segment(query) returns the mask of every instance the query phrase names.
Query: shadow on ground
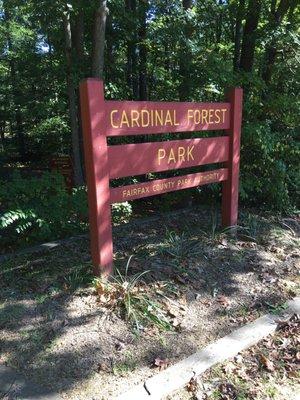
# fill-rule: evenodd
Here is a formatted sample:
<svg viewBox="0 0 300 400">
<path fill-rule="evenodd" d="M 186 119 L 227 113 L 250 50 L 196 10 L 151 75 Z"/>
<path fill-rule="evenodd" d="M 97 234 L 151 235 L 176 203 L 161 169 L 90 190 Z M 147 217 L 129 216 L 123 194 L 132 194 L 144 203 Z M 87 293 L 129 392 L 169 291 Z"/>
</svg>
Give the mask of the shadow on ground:
<svg viewBox="0 0 300 400">
<path fill-rule="evenodd" d="M 236 235 L 221 233 L 218 229 L 218 216 L 214 211 L 201 208 L 168 214 L 146 222 L 120 226 L 115 229 L 116 266 L 122 271 L 129 256 L 134 255 L 129 271 L 134 274 L 144 270 L 151 271 L 143 277 L 151 285 L 165 283 L 173 289 L 165 295 L 172 303 L 185 299 L 186 311 L 178 327 L 170 332 L 146 331 L 139 335 L 115 312 L 111 312 L 100 304 L 93 292 L 88 240 L 83 238 L 75 239 L 55 249 L 38 253 L 17 256 L 6 261 L 0 267 L 1 282 L 0 325 L 1 329 L 0 360 L 21 372 L 44 387 L 47 394 L 58 391 L 68 394 L 68 399 L 92 398 L 98 394 L 106 398 L 154 373 L 149 367 L 155 357 L 168 358 L 172 362 L 189 355 L 211 341 L 228 333 L 236 327 L 267 311 L 276 312 L 287 299 L 295 295 L 297 288 L 289 278 L 295 276 L 298 253 L 296 249 L 297 234 L 295 220 L 277 220 L 263 216 L 256 216 L 245 212 L 242 218 L 243 226 Z"/>
</svg>

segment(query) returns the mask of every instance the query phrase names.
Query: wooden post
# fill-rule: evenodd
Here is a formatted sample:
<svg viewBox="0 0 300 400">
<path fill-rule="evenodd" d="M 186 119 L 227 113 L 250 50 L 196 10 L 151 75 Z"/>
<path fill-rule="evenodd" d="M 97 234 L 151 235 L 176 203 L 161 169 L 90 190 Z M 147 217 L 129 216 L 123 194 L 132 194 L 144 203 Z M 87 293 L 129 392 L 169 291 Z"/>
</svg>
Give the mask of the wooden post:
<svg viewBox="0 0 300 400">
<path fill-rule="evenodd" d="M 89 216 L 91 239 L 91 251 L 95 275 L 107 276 L 112 272 L 113 256 L 112 238 L 111 215 L 108 162 L 106 131 L 106 125 L 104 95 L 103 81 L 96 79 L 87 79 L 82 82 L 80 86 L 80 93 L 82 120 L 85 161 L 86 173 L 88 189 Z"/>
<path fill-rule="evenodd" d="M 223 227 L 229 227 L 237 224 L 238 214 L 239 175 L 240 155 L 241 126 L 242 118 L 242 104 L 243 90 L 240 88 L 234 88 L 229 91 L 227 95 L 227 101 L 229 101 L 231 105 L 230 118 L 230 128 L 226 131 L 230 137 L 229 154 L 229 161 L 225 165 L 228 169 L 228 180 L 222 183 L 222 223 Z"/>
</svg>

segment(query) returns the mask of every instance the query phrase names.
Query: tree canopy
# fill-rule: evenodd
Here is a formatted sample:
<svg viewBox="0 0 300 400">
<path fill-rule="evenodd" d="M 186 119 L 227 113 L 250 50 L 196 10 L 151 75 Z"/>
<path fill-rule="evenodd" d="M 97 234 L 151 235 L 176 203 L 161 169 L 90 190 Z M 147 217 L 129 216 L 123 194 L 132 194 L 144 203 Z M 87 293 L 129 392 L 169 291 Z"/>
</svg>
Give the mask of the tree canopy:
<svg viewBox="0 0 300 400">
<path fill-rule="evenodd" d="M 24 164 L 45 166 L 55 154 L 73 154 L 76 185 L 83 183 L 80 117 L 78 110 L 78 84 L 85 77 L 96 76 L 104 79 L 107 99 L 221 101 L 227 86 L 242 86 L 245 90 L 244 117 L 242 140 L 242 165 L 241 198 L 249 203 L 266 202 L 280 209 L 294 204 L 299 176 L 297 169 L 299 150 L 296 144 L 296 137 L 299 132 L 299 5 L 297 0 L 172 0 L 116 0 L 112 1 L 98 0 L 88 1 L 36 0 L 2 0 L 0 4 L 0 126 L 1 142 L 0 161 L 2 166 Z"/>
</svg>

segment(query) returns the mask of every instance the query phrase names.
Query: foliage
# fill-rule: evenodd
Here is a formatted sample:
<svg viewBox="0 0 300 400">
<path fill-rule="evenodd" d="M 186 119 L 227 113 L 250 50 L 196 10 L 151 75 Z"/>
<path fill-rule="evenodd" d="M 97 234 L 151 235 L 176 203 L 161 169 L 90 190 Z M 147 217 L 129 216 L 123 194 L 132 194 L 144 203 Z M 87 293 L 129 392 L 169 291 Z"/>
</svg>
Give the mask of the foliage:
<svg viewBox="0 0 300 400">
<path fill-rule="evenodd" d="M 128 202 L 124 202 L 122 203 L 115 203 L 112 205 L 112 209 L 114 220 L 117 222 L 128 222 L 132 214 L 132 207 L 130 203 Z"/>
<path fill-rule="evenodd" d="M 50 159 L 53 155 L 60 154 L 67 154 L 70 146 L 70 134 L 68 124 L 63 117 L 59 116 L 54 116 L 43 120 L 40 122 L 29 132 L 28 137 L 28 143 L 33 154 L 37 155 L 41 159 Z M 47 146 L 44 144 L 47 143 Z"/>
<path fill-rule="evenodd" d="M 171 231 L 167 231 L 165 240 L 161 247 L 161 252 L 167 255 L 180 263 L 180 262 L 185 261 L 189 258 L 201 253 L 201 249 L 197 240 L 192 240 L 187 236 L 185 232 L 181 234 L 177 234 L 176 232 Z"/>
<path fill-rule="evenodd" d="M 11 182 L 2 182 L 0 189 L 1 206 L 2 212 L 0 220 L 0 227 L 1 243 L 8 248 L 17 243 L 22 246 L 29 243 L 39 242 L 58 238 L 58 231 L 60 237 L 77 232 L 83 232 L 86 228 L 86 216 L 82 215 L 82 207 L 77 199 L 82 197 L 82 190 L 76 189 L 70 194 L 67 190 L 63 179 L 60 175 L 56 174 L 45 173 L 42 178 L 22 178 L 19 173 L 15 173 Z"/>
<path fill-rule="evenodd" d="M 87 195 L 85 187 L 78 187 L 69 192 L 66 187 L 63 177 L 55 173 L 45 173 L 41 177 L 23 178 L 20 173 L 16 172 L 9 182 L 5 181 L 0 182 L 0 229 L 1 251 L 6 251 L 17 247 L 22 247 L 29 244 L 58 239 L 70 235 L 87 232 L 88 218 Z M 115 222 L 127 220 L 131 214 L 131 206 L 126 203 L 121 203 L 116 205 L 113 211 L 113 218 Z"/>
<path fill-rule="evenodd" d="M 223 94 L 231 85 L 244 87 L 241 177 L 241 201 L 247 205 L 255 205 L 285 212 L 297 207 L 297 191 L 299 187 L 299 147 L 296 142 L 299 131 L 299 5 L 296 1 L 250 0 L 215 1 L 151 0 L 141 2 L 116 0 L 107 2 L 109 9 L 106 28 L 105 63 L 104 79 L 107 99 L 217 101 L 225 99 Z M 9 179 L 11 171 L 29 165 L 33 170 L 43 167 L 53 155 L 72 153 L 72 140 L 69 110 L 70 105 L 70 79 L 74 86 L 71 95 L 74 101 L 73 125 L 79 126 L 78 109 L 78 86 L 81 79 L 91 75 L 95 8 L 100 4 L 96 1 L 69 0 L 68 4 L 71 26 L 71 54 L 66 55 L 64 23 L 65 3 L 60 1 L 30 0 L 23 2 L 1 0 L 0 8 L 0 179 Z M 1 232 L 6 232 L 4 240 L 6 246 L 10 243 L 28 243 L 82 231 L 86 224 L 86 195 L 80 187 L 70 195 L 56 179 L 48 177 L 43 180 L 49 188 L 29 179 L 27 189 L 13 178 L 10 185 L 5 184 L 0 188 L 2 205 Z M 187 205 L 191 195 L 190 190 L 164 196 L 158 206 L 162 209 L 173 208 L 172 199 Z M 200 196 L 194 196 L 197 202 L 219 197 L 219 191 L 203 187 Z M 246 47 L 248 66 L 242 63 L 244 42 L 249 26 L 255 27 L 248 37 L 254 48 Z M 115 214 L 127 220 L 131 212 L 129 204 L 114 206 Z M 257 25 L 250 20 L 253 4 L 260 5 Z M 32 192 L 43 193 L 40 204 Z M 20 200 L 7 199 L 6 192 Z M 174 135 L 165 134 L 164 139 L 172 139 Z M 121 137 L 120 143 L 129 140 Z M 210 135 L 202 132 L 194 135 Z"/>
<path fill-rule="evenodd" d="M 290 129 L 285 131 L 273 131 L 270 123 L 259 123 L 255 122 L 246 124 L 243 131 L 242 162 L 241 198 L 249 203 L 254 205 L 258 202 L 272 208 L 283 211 L 290 209 L 292 204 L 296 204 L 297 196 L 297 188 L 299 188 L 300 170 L 298 161 L 300 154 L 300 150 L 299 145 L 296 141 L 296 131 Z"/>
</svg>

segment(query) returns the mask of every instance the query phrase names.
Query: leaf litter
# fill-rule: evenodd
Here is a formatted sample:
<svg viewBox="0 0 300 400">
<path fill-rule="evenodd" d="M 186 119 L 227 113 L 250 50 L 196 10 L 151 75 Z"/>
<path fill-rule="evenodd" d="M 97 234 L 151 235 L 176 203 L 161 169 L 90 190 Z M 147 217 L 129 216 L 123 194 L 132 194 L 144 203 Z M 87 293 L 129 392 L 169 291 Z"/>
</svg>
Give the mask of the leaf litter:
<svg viewBox="0 0 300 400">
<path fill-rule="evenodd" d="M 18 301 L 26 306 L 29 300 L 34 303 L 34 293 L 45 295 L 46 300 L 36 303 L 34 310 L 25 312 L 24 317 L 10 319 L 0 334 L 4 342 L 2 360 L 49 388 L 63 390 L 68 400 L 99 398 L 108 399 L 155 373 L 158 369 L 170 365 L 191 354 L 221 336 L 269 311 L 276 313 L 282 309 L 282 304 L 299 290 L 299 266 L 296 261 L 299 253 L 295 245 L 295 237 L 289 240 L 286 234 L 284 244 L 279 245 L 285 252 L 270 252 L 267 248 L 281 240 L 269 234 L 271 225 L 268 218 L 266 225 L 268 234 L 257 238 L 255 243 L 233 238 L 221 232 L 210 236 L 198 230 L 207 216 L 207 211 L 182 213 L 181 218 L 193 220 L 192 246 L 181 246 L 164 257 L 159 253 L 160 243 L 164 240 L 165 226 L 156 222 L 143 225 L 142 230 L 125 227 L 116 234 L 116 257 L 121 271 L 130 254 L 122 248 L 134 250 L 135 255 L 127 274 L 123 272 L 115 276 L 118 280 L 94 282 L 93 287 L 86 287 L 89 253 L 87 241 L 65 244 L 63 248 L 53 250 L 44 257 L 48 265 L 35 264 L 35 268 L 48 272 L 44 280 L 38 275 L 36 281 L 30 271 L 30 279 L 25 280 L 26 270 L 13 281 L 12 275 L 5 272 L 0 283 L 6 308 L 10 301 L 9 294 L 11 289 L 13 301 Z M 225 397 L 235 392 L 231 386 L 220 384 L 228 383 L 244 395 L 239 383 L 230 378 L 234 375 L 248 384 L 258 372 L 263 373 L 266 379 L 280 372 L 277 360 L 284 362 L 287 379 L 295 379 L 295 363 L 299 363 L 299 345 L 297 351 L 292 351 L 292 340 L 288 334 L 272 347 L 271 342 L 265 346 L 270 349 L 251 354 L 251 363 L 243 353 L 221 372 L 231 381 L 217 382 L 210 389 L 208 384 L 196 391 L 199 399 L 219 388 Z M 68 275 L 72 265 L 78 265 L 78 259 L 82 262 L 75 274 Z M 185 240 L 190 240 L 188 231 L 183 238 L 178 224 L 178 234 Z M 274 364 L 274 371 L 268 371 L 273 368 L 262 356 Z M 73 290 L 78 282 L 83 287 Z M 288 321 L 289 332 L 294 329 Z M 25 264 L 30 266 L 33 256 Z M 287 320 L 281 323 L 286 329 Z M 51 337 L 46 334 L 51 327 Z M 153 368 L 154 359 L 158 365 Z"/>
</svg>

